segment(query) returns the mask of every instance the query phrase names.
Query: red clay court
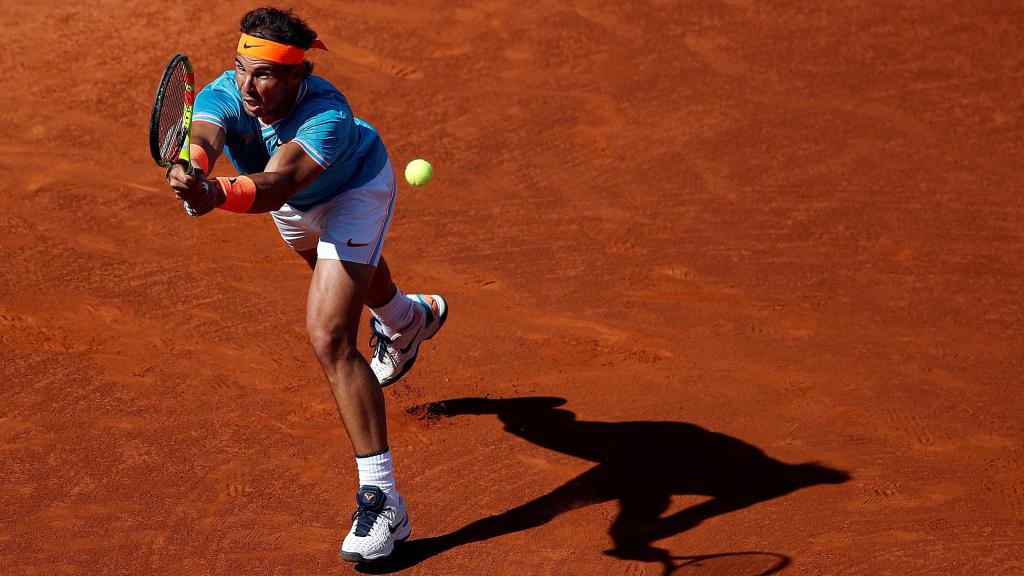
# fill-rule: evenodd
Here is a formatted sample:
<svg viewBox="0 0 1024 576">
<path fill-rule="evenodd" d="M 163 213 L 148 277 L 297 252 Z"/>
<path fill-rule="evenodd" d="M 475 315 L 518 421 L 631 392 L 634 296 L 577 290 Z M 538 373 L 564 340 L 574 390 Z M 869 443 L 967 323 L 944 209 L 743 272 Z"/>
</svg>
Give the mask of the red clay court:
<svg viewBox="0 0 1024 576">
<path fill-rule="evenodd" d="M 303 328 L 309 269 L 283 245 L 268 215 L 185 217 L 147 154 L 147 124 L 154 88 L 171 53 L 188 52 L 201 85 L 231 65 L 243 3 L 45 2 L 3 2 L 6 78 L 0 128 L 0 259 L 0 575 L 186 575 L 399 573 L 413 575 L 1014 575 L 1024 573 L 1024 310 L 1024 222 L 1021 133 L 1024 128 L 1024 9 L 1011 2 L 761 2 L 746 0 L 675 2 L 295 2 L 332 51 L 313 55 L 316 70 L 344 90 L 356 112 L 379 128 L 397 167 L 420 156 L 435 164 L 435 182 L 416 190 L 403 183 L 385 252 L 405 290 L 445 293 L 452 307 L 445 332 L 425 346 L 413 373 L 385 392 L 398 480 L 413 517 L 413 539 L 387 564 L 350 566 L 336 555 L 349 523 L 355 478 L 351 449 Z"/>
</svg>

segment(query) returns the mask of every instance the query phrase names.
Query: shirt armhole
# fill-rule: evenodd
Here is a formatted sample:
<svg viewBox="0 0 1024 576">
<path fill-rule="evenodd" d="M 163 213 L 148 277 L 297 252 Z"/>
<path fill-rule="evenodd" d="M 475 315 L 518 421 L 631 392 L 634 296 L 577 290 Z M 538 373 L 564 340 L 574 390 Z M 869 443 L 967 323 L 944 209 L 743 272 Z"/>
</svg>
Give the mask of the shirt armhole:
<svg viewBox="0 0 1024 576">
<path fill-rule="evenodd" d="M 222 129 L 226 132 L 228 132 L 227 128 L 224 124 L 221 119 L 211 114 L 205 113 L 202 113 L 193 115 L 193 122 L 205 122 L 216 125 Z"/>
<path fill-rule="evenodd" d="M 309 144 L 298 138 L 294 138 L 291 142 L 298 144 L 306 153 L 311 158 L 319 165 L 326 170 L 331 164 Z"/>
</svg>

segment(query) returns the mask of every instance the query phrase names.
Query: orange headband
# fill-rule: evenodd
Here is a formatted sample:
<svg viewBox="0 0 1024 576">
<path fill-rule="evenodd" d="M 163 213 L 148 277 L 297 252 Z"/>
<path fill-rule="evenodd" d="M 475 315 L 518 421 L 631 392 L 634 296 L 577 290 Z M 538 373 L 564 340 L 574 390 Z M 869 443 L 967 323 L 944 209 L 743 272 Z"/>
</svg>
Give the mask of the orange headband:
<svg viewBox="0 0 1024 576">
<path fill-rule="evenodd" d="M 290 65 L 299 64 L 304 60 L 306 50 L 296 47 L 242 33 L 241 37 L 238 43 L 237 52 L 250 57 L 282 64 Z M 327 47 L 318 38 L 311 47 L 327 51 Z"/>
</svg>

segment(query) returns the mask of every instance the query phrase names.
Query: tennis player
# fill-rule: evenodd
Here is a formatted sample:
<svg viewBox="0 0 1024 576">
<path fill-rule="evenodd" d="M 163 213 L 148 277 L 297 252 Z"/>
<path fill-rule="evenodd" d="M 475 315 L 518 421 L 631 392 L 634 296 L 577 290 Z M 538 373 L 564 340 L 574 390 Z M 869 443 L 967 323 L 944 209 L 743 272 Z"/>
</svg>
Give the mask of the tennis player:
<svg viewBox="0 0 1024 576">
<path fill-rule="evenodd" d="M 167 173 L 171 189 L 201 215 L 216 209 L 239 213 L 271 213 L 284 241 L 314 268 L 307 303 L 307 332 L 315 353 L 327 377 L 355 453 L 360 485 L 351 529 L 341 545 L 341 556 L 348 561 L 380 560 L 392 554 L 395 544 L 409 537 L 411 529 L 406 503 L 397 489 L 388 441 L 382 387 L 397 381 L 412 367 L 422 342 L 434 336 L 446 320 L 447 303 L 440 295 L 405 294 L 396 287 L 381 252 L 395 205 L 396 181 L 386 148 L 373 126 L 354 116 L 344 95 L 327 81 L 312 74 L 313 65 L 304 57 L 308 49 L 326 49 L 313 30 L 290 11 L 261 7 L 244 15 L 233 69 L 225 72 L 201 91 L 195 103 L 190 154 L 199 171 L 190 177 L 178 164 Z M 372 360 L 368 365 L 355 346 L 362 305 L 371 308 Z M 222 152 L 226 152 L 240 177 L 207 179 Z"/>
</svg>

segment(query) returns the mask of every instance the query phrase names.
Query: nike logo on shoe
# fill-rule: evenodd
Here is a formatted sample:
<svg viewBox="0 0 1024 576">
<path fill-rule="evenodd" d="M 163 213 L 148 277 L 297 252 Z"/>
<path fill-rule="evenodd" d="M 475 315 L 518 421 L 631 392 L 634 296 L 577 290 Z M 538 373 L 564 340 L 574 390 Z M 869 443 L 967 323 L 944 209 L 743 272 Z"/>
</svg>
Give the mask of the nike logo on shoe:
<svg viewBox="0 0 1024 576">
<path fill-rule="evenodd" d="M 421 329 L 418 329 L 416 333 L 412 337 L 408 346 L 403 349 L 398 350 L 403 355 L 407 354 L 411 349 L 413 345 L 416 341 L 416 337 L 419 333 Z"/>
<path fill-rule="evenodd" d="M 408 523 L 408 515 L 402 521 L 397 524 L 393 526 L 389 525 L 388 529 L 391 534 L 393 534 L 400 528 Z"/>
</svg>

